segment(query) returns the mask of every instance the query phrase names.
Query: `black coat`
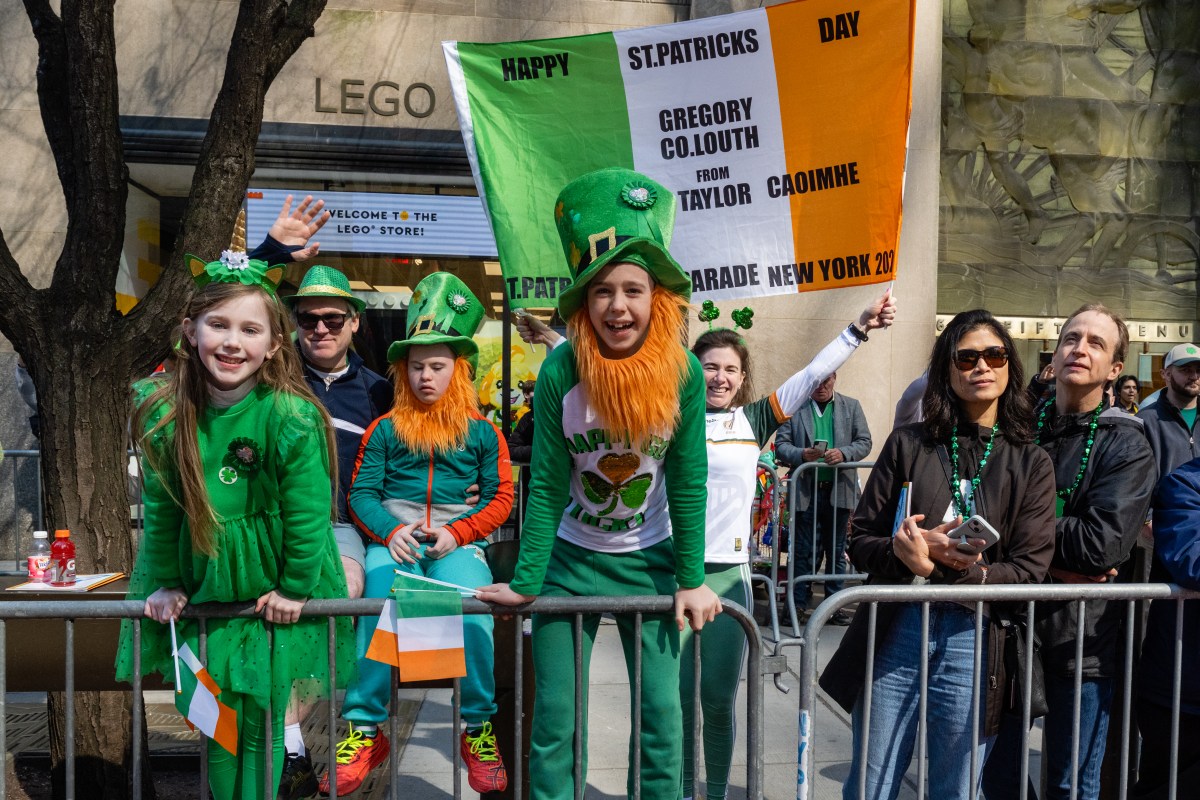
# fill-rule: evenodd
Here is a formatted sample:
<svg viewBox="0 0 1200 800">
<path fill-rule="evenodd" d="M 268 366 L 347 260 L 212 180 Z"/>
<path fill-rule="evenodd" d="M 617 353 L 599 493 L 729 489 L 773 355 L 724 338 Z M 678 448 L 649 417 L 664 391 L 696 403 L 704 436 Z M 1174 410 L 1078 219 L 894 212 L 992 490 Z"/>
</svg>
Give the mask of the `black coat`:
<svg viewBox="0 0 1200 800">
<path fill-rule="evenodd" d="M 1051 463 L 1045 453 L 1033 444 L 1015 445 L 1003 438 L 999 433 L 977 491 L 977 510 L 1001 535 L 999 543 L 984 552 L 988 584 L 1038 583 L 1044 576 L 1053 554 L 1054 494 Z M 905 584 L 913 582 L 913 572 L 892 552 L 892 536 L 901 484 L 912 482 L 911 512 L 926 515 L 925 528 L 939 524 L 952 500 L 948 469 L 921 423 L 897 428 L 886 441 L 852 517 L 848 549 L 854 566 L 870 574 L 871 584 Z M 847 711 L 852 709 L 866 679 L 867 614 L 859 612 L 819 682 L 825 691 Z M 985 732 L 989 735 L 998 731 L 1005 683 L 1003 633 L 993 617 L 989 630 Z M 975 426 L 959 436 L 960 478 L 973 479 L 990 429 Z M 932 584 L 978 584 L 984 581 L 984 571 L 976 565 L 964 571 L 941 570 L 929 579 Z M 897 605 L 881 604 L 877 613 L 876 649 L 885 642 Z"/>
<path fill-rule="evenodd" d="M 1080 483 L 1067 502 L 1055 528 L 1054 567 L 1088 576 L 1101 576 L 1112 568 L 1133 564 L 1128 560 L 1144 523 L 1157 479 L 1155 460 L 1138 419 L 1111 407 L 1101 414 L 1089 462 Z M 1094 599 L 1085 603 L 1083 677 L 1114 677 L 1122 672 L 1121 644 L 1126 604 Z M 1073 676 L 1078 631 L 1075 604 L 1070 602 L 1037 603 L 1037 630 L 1046 671 L 1065 677 Z M 1054 462 L 1057 488 L 1070 488 L 1077 476 L 1087 437 L 1091 413 L 1056 416 L 1053 404 L 1047 409 L 1046 427 L 1041 436 L 1042 445 Z M 1131 576 L 1121 573 L 1116 580 L 1126 582 Z M 1047 577 L 1048 584 L 1059 580 Z"/>
</svg>

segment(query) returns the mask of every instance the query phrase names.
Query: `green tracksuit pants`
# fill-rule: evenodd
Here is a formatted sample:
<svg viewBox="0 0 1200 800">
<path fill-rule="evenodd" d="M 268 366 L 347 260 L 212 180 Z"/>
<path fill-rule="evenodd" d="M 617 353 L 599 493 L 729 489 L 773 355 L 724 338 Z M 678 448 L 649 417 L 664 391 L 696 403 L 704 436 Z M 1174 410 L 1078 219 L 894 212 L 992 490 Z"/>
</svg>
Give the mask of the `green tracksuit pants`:
<svg viewBox="0 0 1200 800">
<path fill-rule="evenodd" d="M 700 639 L 701 661 L 700 702 L 703 720 L 703 742 L 708 800 L 725 800 L 735 738 L 735 705 L 747 648 L 745 631 L 733 618 L 723 614 L 704 626 Z M 693 782 L 695 765 L 693 732 L 694 718 L 694 678 L 693 667 L 695 639 L 689 626 L 681 636 L 680 685 L 685 740 L 683 790 L 684 797 L 694 797 Z M 745 564 L 725 564 L 705 563 L 705 584 L 720 597 L 737 603 L 749 610 L 753 609 L 749 567 Z"/>
<path fill-rule="evenodd" d="M 530 758 L 531 800 L 569 800 L 574 797 L 575 663 L 574 616 L 537 614 L 533 616 L 533 649 L 536 689 Z M 642 624 L 641 715 L 641 797 L 670 800 L 681 797 L 682 753 L 682 720 L 679 702 L 679 635 L 672 615 L 644 615 Z M 595 552 L 560 539 L 555 540 L 541 597 L 671 595 L 676 591 L 674 547 L 670 539 L 641 551 L 618 554 Z M 578 780 L 586 783 L 587 705 L 590 657 L 600 619 L 599 614 L 583 615 L 580 674 L 583 696 L 583 718 L 578 722 L 583 738 L 583 754 Z M 616 615 L 631 684 L 635 685 L 634 662 L 634 615 Z M 629 750 L 630 770 L 626 789 L 633 797 L 633 739 L 631 735 Z M 631 690 L 631 714 L 638 701 L 637 693 Z"/>
</svg>

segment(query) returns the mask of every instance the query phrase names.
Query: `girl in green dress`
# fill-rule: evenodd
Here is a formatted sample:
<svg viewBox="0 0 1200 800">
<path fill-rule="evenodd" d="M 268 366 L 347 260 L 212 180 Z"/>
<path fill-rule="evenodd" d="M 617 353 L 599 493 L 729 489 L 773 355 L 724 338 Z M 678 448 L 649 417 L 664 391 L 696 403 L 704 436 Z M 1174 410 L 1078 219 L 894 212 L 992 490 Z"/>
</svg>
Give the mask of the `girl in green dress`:
<svg viewBox="0 0 1200 800">
<path fill-rule="evenodd" d="M 134 385 L 134 432 L 144 453 L 145 530 L 131 584 L 130 598 L 146 598 L 142 654 L 146 670 L 174 677 L 169 625 L 189 603 L 253 601 L 261 616 L 207 621 L 207 669 L 221 690 L 220 700 L 237 712 L 238 742 L 236 754 L 208 741 L 209 784 L 216 799 L 261 797 L 268 750 L 272 751 L 272 775 L 279 776 L 283 761 L 283 714 L 294 684 L 301 701 L 330 691 L 325 618 L 300 618 L 306 599 L 346 597 L 346 586 L 332 530 L 336 464 L 329 417 L 303 380 L 295 349 L 287 345 L 290 322 L 274 291 L 283 271 L 229 250 L 216 262 L 187 257 L 200 289 L 185 308 L 175 372 Z M 340 619 L 337 626 L 338 684 L 350 677 L 354 661 L 351 620 Z M 126 623 L 118 658 L 118 677 L 128 680 L 132 674 L 131 623 Z M 197 623 L 179 620 L 178 637 L 199 654 Z M 269 738 L 264 716 L 271 711 Z M 271 637 L 263 620 L 274 624 Z"/>
</svg>

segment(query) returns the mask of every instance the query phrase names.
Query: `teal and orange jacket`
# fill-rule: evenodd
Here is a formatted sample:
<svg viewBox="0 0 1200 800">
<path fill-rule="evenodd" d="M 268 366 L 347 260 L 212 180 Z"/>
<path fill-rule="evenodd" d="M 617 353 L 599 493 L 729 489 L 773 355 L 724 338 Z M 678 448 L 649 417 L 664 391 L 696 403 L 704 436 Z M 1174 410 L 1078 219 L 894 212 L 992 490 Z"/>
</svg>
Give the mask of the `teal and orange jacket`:
<svg viewBox="0 0 1200 800">
<path fill-rule="evenodd" d="M 372 541 L 386 545 L 397 529 L 417 521 L 431 527 L 446 526 L 461 546 L 483 538 L 498 528 L 509 516 L 513 500 L 512 469 L 507 445 L 497 428 L 481 416 L 472 414 L 464 444 L 440 453 L 410 451 L 397 437 L 389 415 L 384 415 L 375 420 L 364 433 L 356 461 L 348 499 L 352 522 Z M 465 505 L 466 490 L 473 484 L 478 484 L 480 497 L 476 506 Z"/>
</svg>

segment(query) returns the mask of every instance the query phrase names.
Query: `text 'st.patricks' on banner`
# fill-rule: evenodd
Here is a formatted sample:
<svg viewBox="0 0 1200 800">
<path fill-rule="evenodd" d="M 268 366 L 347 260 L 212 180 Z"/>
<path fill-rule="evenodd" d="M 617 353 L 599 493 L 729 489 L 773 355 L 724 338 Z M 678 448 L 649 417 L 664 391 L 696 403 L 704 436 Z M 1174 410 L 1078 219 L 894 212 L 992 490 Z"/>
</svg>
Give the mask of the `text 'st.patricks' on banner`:
<svg viewBox="0 0 1200 800">
<path fill-rule="evenodd" d="M 445 43 L 444 47 L 468 153 L 497 244 L 512 306 L 552 306 L 570 277 L 553 222 L 553 204 L 559 190 L 572 179 L 597 168 L 617 166 L 639 170 L 673 190 L 678 211 L 672 253 L 691 274 L 696 299 L 730 299 L 883 282 L 895 278 L 910 97 L 913 2 L 890 0 L 808 0 L 671 25 L 567 38 L 493 44 Z"/>
</svg>

